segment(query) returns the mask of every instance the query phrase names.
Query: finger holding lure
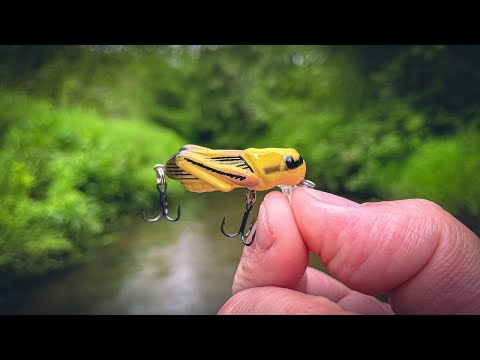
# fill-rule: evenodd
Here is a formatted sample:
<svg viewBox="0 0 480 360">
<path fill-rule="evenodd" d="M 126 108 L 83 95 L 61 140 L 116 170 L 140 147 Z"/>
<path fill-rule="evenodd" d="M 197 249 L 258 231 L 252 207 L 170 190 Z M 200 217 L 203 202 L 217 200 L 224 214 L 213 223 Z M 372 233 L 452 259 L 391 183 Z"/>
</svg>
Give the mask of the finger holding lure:
<svg viewBox="0 0 480 360">
<path fill-rule="evenodd" d="M 208 192 L 217 191 L 228 192 L 236 188 L 246 188 L 246 208 L 239 231 L 234 234 L 229 234 L 224 231 L 225 217 L 222 222 L 221 229 L 223 234 L 229 237 L 241 236 L 244 245 L 249 246 L 253 243 L 256 233 L 254 233 L 250 242 L 245 242 L 254 224 L 254 221 L 245 232 L 249 216 L 256 199 L 256 191 L 262 191 L 269 190 L 277 186 L 281 188 L 284 193 L 288 195 L 295 186 L 302 186 L 315 187 L 314 183 L 305 179 L 306 169 L 306 163 L 297 151 L 291 148 L 266 148 L 262 149 L 252 148 L 244 150 L 215 150 L 195 145 L 186 145 L 181 148 L 178 153 L 170 157 L 164 165 L 155 165 L 154 169 L 157 174 L 157 188 L 160 194 L 160 206 L 163 213 L 150 220 L 144 216 L 145 221 L 151 222 L 158 221 L 162 216 L 171 221 L 177 221 L 180 216 L 180 206 L 178 210 L 178 216 L 174 219 L 169 217 L 166 196 L 167 185 L 165 175 L 174 180 L 180 181 L 189 192 Z"/>
</svg>

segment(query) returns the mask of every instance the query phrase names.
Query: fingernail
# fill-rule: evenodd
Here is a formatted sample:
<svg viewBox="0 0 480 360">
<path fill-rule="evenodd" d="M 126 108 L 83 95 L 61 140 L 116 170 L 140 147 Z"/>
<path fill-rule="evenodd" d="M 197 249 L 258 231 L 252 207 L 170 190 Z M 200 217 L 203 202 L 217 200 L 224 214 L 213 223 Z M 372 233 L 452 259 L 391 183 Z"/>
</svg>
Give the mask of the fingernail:
<svg viewBox="0 0 480 360">
<path fill-rule="evenodd" d="M 346 207 L 353 208 L 361 206 L 361 204 L 355 202 L 345 198 L 329 193 L 318 190 L 313 189 L 306 187 L 301 188 L 308 193 L 311 197 L 324 203 L 325 203 L 342 207 Z"/>
<path fill-rule="evenodd" d="M 268 250 L 273 244 L 274 240 L 270 225 L 266 208 L 262 202 L 259 211 L 259 218 L 257 222 L 256 228 L 257 234 L 256 233 L 255 243 L 256 249 L 261 252 Z"/>
</svg>

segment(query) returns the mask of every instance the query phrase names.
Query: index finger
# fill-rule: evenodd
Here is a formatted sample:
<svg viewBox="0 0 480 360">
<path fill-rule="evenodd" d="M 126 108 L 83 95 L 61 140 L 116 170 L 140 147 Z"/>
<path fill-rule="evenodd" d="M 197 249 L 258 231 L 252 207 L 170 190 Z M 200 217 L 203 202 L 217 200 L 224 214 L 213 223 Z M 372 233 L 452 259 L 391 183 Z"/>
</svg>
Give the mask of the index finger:
<svg viewBox="0 0 480 360">
<path fill-rule="evenodd" d="M 375 295 L 388 292 L 393 310 L 397 313 L 475 313 L 480 311 L 480 239 L 451 215 L 432 202 L 417 199 L 363 204 L 331 202 L 331 194 L 307 188 L 295 188 L 292 198 L 292 208 L 298 228 L 308 248 L 320 257 L 330 273 L 349 287 L 366 294 Z"/>
</svg>

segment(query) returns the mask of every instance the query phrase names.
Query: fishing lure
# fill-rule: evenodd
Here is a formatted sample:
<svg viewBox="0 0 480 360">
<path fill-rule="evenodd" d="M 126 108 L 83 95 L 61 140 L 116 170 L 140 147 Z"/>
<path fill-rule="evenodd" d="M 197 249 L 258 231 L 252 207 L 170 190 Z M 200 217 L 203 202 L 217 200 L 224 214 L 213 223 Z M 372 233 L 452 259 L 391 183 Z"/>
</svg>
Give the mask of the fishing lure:
<svg viewBox="0 0 480 360">
<path fill-rule="evenodd" d="M 180 181 L 188 191 L 197 193 L 217 191 L 228 192 L 236 188 L 247 188 L 245 197 L 246 209 L 238 232 L 233 234 L 226 233 L 224 229 L 225 216 L 221 225 L 221 231 L 225 236 L 234 237 L 240 235 L 244 245 L 249 246 L 253 243 L 256 233 L 254 233 L 250 242 L 246 241 L 256 220 L 251 223 L 247 231 L 245 231 L 249 216 L 256 199 L 256 191 L 264 191 L 279 186 L 283 193 L 289 195 L 295 186 L 315 187 L 314 183 L 305 179 L 306 169 L 306 164 L 304 160 L 296 150 L 291 148 L 267 148 L 263 149 L 251 148 L 244 150 L 215 150 L 195 145 L 186 145 L 166 161 L 165 165 L 159 164 L 154 166 L 157 178 L 157 188 L 160 194 L 160 204 L 161 212 L 156 218 L 148 219 L 143 211 L 143 217 L 146 222 L 157 222 L 162 216 L 171 221 L 177 221 L 180 217 L 180 205 L 177 209 L 177 218 L 171 218 L 168 214 L 166 194 L 167 188 L 166 176 L 174 180 Z"/>
</svg>

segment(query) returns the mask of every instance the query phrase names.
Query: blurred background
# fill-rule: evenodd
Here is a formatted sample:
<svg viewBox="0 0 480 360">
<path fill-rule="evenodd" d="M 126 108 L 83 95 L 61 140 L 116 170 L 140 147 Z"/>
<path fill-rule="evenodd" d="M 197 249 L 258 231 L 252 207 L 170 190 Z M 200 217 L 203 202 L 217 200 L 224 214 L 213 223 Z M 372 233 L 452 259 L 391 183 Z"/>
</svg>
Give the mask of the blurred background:
<svg viewBox="0 0 480 360">
<path fill-rule="evenodd" d="M 158 196 L 153 165 L 164 162 L 187 143 L 222 149 L 243 149 L 251 147 L 294 147 L 307 162 L 307 177 L 320 189 L 358 201 L 376 201 L 420 197 L 437 202 L 476 233 L 480 234 L 480 46 L 215 46 L 70 46 L 0 46 L 0 314 L 215 314 L 231 293 L 231 284 L 243 247 L 240 238 L 229 239 L 220 233 L 221 218 L 227 216 L 227 231 L 236 232 L 245 208 L 243 189 L 225 193 L 188 193 L 177 181 L 167 181 L 170 213 L 182 204 L 182 218 L 177 222 L 144 223 L 140 212 L 145 207 L 149 216 L 156 215 Z M 312 256 L 311 265 L 322 269 L 322 264 Z M 257 199 L 254 217 L 263 198 L 264 192 Z"/>
</svg>

